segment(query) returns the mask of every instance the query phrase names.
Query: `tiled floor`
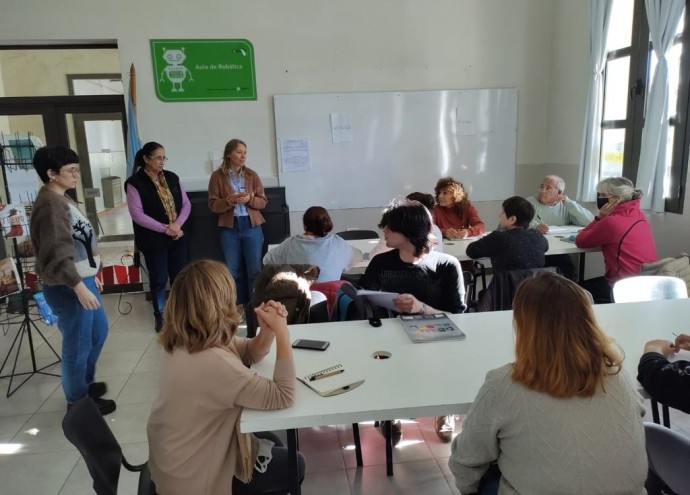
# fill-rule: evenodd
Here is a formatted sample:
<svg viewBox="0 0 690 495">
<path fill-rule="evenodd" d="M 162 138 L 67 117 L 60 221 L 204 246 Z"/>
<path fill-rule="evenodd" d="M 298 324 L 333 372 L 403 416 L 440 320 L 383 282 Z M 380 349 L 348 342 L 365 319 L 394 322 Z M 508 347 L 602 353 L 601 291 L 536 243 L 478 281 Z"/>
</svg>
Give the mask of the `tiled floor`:
<svg viewBox="0 0 690 495">
<path fill-rule="evenodd" d="M 307 460 L 307 472 L 302 491 L 305 495 L 396 494 L 457 494 L 447 464 L 450 448 L 435 436 L 430 417 L 404 420 L 404 439 L 394 450 L 395 476 L 386 477 L 383 439 L 371 423 L 360 425 L 365 467 L 356 468 L 351 426 L 345 425 L 300 430 L 300 446 Z M 0 379 L 0 492 L 4 495 L 76 495 L 93 493 L 88 472 L 79 454 L 63 436 L 60 424 L 65 411 L 65 403 L 58 377 L 35 375 L 9 398 L 5 397 L 9 379 Z M 122 296 L 110 295 L 104 298 L 111 325 L 111 331 L 99 363 L 98 378 L 107 381 L 110 389 L 108 396 L 117 402 L 117 412 L 105 417 L 129 460 L 135 463 L 143 462 L 148 456 L 145 426 L 156 387 L 158 365 L 162 352 L 154 338 L 152 313 L 142 294 Z M 119 493 L 136 493 L 136 475 L 122 471 Z M 690 418 L 684 414 L 673 411 L 671 419 L 674 428 L 690 435 Z M 50 362 L 51 352 L 38 336 L 34 335 L 39 366 Z M 12 326 L 6 335 L 0 334 L 0 359 L 5 357 L 18 327 Z M 50 343 L 59 349 L 60 339 L 58 329 L 38 323 Z M 18 371 L 26 371 L 31 364 L 24 346 Z"/>
</svg>

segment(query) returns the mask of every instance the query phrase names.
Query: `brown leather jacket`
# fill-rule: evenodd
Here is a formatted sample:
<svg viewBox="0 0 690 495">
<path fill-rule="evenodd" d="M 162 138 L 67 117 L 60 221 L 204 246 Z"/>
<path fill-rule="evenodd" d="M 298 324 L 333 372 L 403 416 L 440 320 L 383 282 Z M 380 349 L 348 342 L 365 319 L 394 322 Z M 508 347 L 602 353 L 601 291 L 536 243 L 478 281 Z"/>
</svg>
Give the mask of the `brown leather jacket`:
<svg viewBox="0 0 690 495">
<path fill-rule="evenodd" d="M 218 226 L 223 227 L 232 228 L 234 224 L 234 213 L 235 203 L 228 202 L 226 198 L 231 194 L 235 193 L 228 175 L 219 168 L 212 173 L 209 181 L 208 190 L 208 203 L 210 210 L 218 215 Z M 245 182 L 245 190 L 251 194 L 251 199 L 246 204 L 250 221 L 253 227 L 263 224 L 265 220 L 260 211 L 266 207 L 268 201 L 261 181 L 257 173 L 244 166 Z"/>
</svg>

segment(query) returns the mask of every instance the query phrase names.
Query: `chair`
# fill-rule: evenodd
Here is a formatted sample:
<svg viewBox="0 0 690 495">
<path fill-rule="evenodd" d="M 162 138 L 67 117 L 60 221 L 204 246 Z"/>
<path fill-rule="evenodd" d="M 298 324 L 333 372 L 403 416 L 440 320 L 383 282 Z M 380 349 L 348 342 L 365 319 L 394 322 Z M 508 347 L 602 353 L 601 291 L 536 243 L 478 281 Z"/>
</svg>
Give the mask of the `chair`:
<svg viewBox="0 0 690 495">
<path fill-rule="evenodd" d="M 75 403 L 67 412 L 62 422 L 62 428 L 66 438 L 79 450 L 85 462 L 93 480 L 93 487 L 96 495 L 117 495 L 117 490 L 121 466 L 132 472 L 140 472 L 137 495 L 156 495 L 156 490 L 147 463 L 136 465 L 129 464 L 123 455 L 122 450 L 96 405 L 91 398 L 87 396 Z"/>
<path fill-rule="evenodd" d="M 464 269 L 463 274 L 463 280 L 465 288 L 465 298 L 464 302 L 467 308 L 466 312 L 470 312 L 474 308 L 476 311 L 477 299 L 476 281 L 474 273 Z"/>
<path fill-rule="evenodd" d="M 653 423 L 645 423 L 646 452 L 648 457 L 650 474 L 646 485 L 649 494 L 662 493 L 657 485 L 656 490 L 649 489 L 652 483 L 658 484 L 659 479 L 671 490 L 679 494 L 690 494 L 690 470 L 688 470 L 688 459 L 690 459 L 690 439 L 677 432 Z"/>
<path fill-rule="evenodd" d="M 613 291 L 613 298 L 616 303 L 651 301 L 656 300 L 677 299 L 688 298 L 688 293 L 687 286 L 683 280 L 679 278 L 667 276 L 650 276 L 642 275 L 621 279 L 614 284 Z"/>
<path fill-rule="evenodd" d="M 328 303 L 326 295 L 319 291 L 311 290 L 311 296 L 308 319 L 308 323 L 317 323 L 328 322 L 330 319 L 329 314 Z"/>
<path fill-rule="evenodd" d="M 379 235 L 376 231 L 370 230 L 351 229 L 339 232 L 336 234 L 345 240 L 355 240 L 374 239 L 378 239 Z"/>
<path fill-rule="evenodd" d="M 686 284 L 682 279 L 668 276 L 644 275 L 621 279 L 615 283 L 613 289 L 613 298 L 615 303 L 636 302 L 670 299 L 679 299 L 688 297 L 688 293 Z M 651 405 L 654 423 L 659 423 L 658 401 L 651 396 Z M 668 406 L 662 404 L 663 425 L 670 427 L 669 411 Z"/>
<path fill-rule="evenodd" d="M 512 308 L 512 302 L 517 288 L 523 280 L 533 277 L 538 273 L 542 271 L 550 271 L 558 274 L 558 269 L 555 267 L 538 268 L 518 270 L 508 270 L 495 273 L 488 287 L 484 292 L 479 301 L 477 308 L 477 312 L 511 310 Z"/>
</svg>

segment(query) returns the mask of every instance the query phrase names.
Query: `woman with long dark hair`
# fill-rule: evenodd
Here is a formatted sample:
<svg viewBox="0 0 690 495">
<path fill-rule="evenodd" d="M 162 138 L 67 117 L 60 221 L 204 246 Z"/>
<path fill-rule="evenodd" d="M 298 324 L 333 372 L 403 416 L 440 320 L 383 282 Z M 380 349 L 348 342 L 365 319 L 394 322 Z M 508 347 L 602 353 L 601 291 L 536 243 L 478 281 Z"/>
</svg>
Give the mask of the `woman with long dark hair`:
<svg viewBox="0 0 690 495">
<path fill-rule="evenodd" d="M 188 242 L 184 235 L 183 227 L 191 210 L 191 205 L 178 176 L 174 173 L 164 169 L 167 159 L 164 147 L 156 142 L 148 142 L 136 154 L 134 163 L 136 170 L 125 183 L 128 209 L 132 218 L 136 245 L 144 257 L 148 273 L 155 320 L 155 330 L 160 332 L 167 295 L 168 280 L 172 284 L 176 276 L 189 260 Z"/>
</svg>

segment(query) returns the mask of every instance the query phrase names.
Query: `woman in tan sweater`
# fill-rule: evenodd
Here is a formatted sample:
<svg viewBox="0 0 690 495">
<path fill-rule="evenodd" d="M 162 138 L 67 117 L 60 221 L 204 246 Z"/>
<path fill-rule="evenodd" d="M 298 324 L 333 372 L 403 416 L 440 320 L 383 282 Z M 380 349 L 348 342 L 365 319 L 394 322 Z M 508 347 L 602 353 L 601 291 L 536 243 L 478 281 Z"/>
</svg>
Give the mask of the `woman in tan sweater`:
<svg viewBox="0 0 690 495">
<path fill-rule="evenodd" d="M 285 316 L 287 312 L 281 304 L 270 301 L 255 309 L 261 330 L 255 338 L 249 339 L 234 336 L 240 319 L 235 304 L 235 285 L 225 265 L 215 261 L 203 260 L 191 264 L 181 271 L 174 281 L 165 311 L 164 324 L 159 339 L 165 351 L 160 374 L 159 389 L 147 426 L 152 477 L 160 494 L 226 495 L 232 493 L 250 494 L 287 488 L 288 478 L 287 452 L 276 436 L 243 434 L 239 432 L 239 420 L 243 407 L 269 410 L 289 407 L 294 401 L 295 371 Z M 258 375 L 248 367 L 263 358 L 269 351 L 275 339 L 277 348 L 273 379 Z M 300 455 L 301 477 L 304 472 L 304 461 Z M 266 436 L 278 444 L 272 447 Z"/>
</svg>

